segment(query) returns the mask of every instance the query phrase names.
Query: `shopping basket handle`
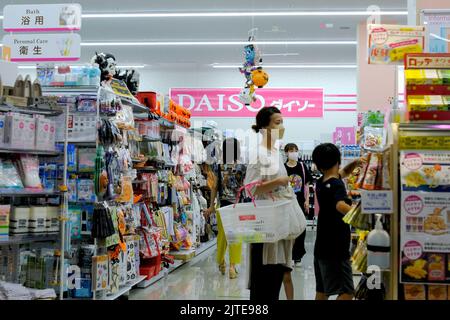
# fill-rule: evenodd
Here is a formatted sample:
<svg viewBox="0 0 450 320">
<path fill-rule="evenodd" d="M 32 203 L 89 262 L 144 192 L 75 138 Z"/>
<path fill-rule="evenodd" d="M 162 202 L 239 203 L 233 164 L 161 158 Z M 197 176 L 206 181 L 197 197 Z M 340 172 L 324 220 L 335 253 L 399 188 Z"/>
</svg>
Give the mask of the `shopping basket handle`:
<svg viewBox="0 0 450 320">
<path fill-rule="evenodd" d="M 262 181 L 255 181 L 243 186 L 240 188 L 238 190 L 235 203 L 234 202 L 233 208 L 235 208 L 237 203 L 239 202 L 239 198 L 243 190 L 244 191 L 245 190 L 250 197 L 254 206 L 255 207 L 256 207 L 255 198 L 253 194 L 251 192 L 251 188 L 255 186 L 260 186 L 262 183 Z M 273 198 L 272 192 L 269 192 L 269 194 L 273 201 L 275 201 L 274 196 Z"/>
</svg>

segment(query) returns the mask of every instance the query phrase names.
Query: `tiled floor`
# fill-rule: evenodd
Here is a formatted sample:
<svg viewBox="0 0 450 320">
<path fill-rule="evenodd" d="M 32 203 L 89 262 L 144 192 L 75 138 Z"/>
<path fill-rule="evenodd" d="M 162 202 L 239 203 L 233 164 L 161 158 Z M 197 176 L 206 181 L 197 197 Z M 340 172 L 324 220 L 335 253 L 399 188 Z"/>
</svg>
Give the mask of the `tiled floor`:
<svg viewBox="0 0 450 320">
<path fill-rule="evenodd" d="M 216 299 L 221 300 L 235 299 L 249 300 L 249 292 L 246 288 L 245 269 L 245 259 L 243 256 L 243 264 L 239 267 L 240 273 L 237 279 L 229 280 L 228 275 L 224 276 L 219 273 L 215 260 L 216 251 L 214 248 L 205 252 L 200 256 L 198 261 L 184 265 L 156 283 L 145 289 L 135 289 L 131 291 L 129 299 L 138 300 L 150 300 L 154 299 L 175 300 L 191 299 L 194 300 L 212 300 Z M 306 249 L 307 253 L 302 262 L 302 267 L 295 269 L 292 274 L 294 285 L 295 295 L 295 299 L 306 300 L 314 299 L 315 291 L 315 282 L 313 264 L 313 251 L 315 236 L 315 231 L 307 231 L 306 242 Z M 285 300 L 284 290 L 281 289 L 280 299 Z M 243 255 L 246 255 L 246 248 L 243 248 Z"/>
</svg>

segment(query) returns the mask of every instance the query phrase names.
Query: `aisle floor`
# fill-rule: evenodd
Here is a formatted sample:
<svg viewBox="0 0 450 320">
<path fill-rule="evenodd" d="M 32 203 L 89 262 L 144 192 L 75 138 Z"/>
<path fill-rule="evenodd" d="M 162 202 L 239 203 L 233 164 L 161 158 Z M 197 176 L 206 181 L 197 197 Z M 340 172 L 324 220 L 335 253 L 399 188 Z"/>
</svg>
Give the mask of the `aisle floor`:
<svg viewBox="0 0 450 320">
<path fill-rule="evenodd" d="M 189 262 L 171 273 L 166 277 L 160 280 L 149 287 L 144 289 L 135 289 L 130 292 L 129 300 L 229 300 L 249 300 L 249 292 L 246 288 L 245 270 L 246 266 L 246 248 L 243 248 L 243 252 L 242 263 L 239 269 L 239 275 L 237 279 L 229 279 L 228 274 L 222 275 L 218 270 L 215 258 L 216 254 L 215 247 L 203 253 L 196 262 Z M 302 261 L 302 266 L 295 268 L 292 274 L 296 300 L 310 300 L 314 299 L 315 293 L 315 281 L 313 265 L 313 251 L 315 236 L 315 231 L 307 231 L 305 244 L 307 253 Z M 285 296 L 283 288 L 281 289 L 280 300 L 285 300 Z"/>
</svg>

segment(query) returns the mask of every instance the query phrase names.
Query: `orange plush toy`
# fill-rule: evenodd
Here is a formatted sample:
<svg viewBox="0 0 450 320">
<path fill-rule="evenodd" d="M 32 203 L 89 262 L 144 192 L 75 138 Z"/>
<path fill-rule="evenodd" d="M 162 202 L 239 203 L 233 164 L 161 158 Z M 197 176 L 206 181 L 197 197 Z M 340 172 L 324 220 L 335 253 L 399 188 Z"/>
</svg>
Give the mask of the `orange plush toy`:
<svg viewBox="0 0 450 320">
<path fill-rule="evenodd" d="M 268 74 L 262 69 L 257 69 L 253 71 L 252 72 L 252 80 L 253 84 L 259 88 L 263 88 L 268 82 L 269 78 Z"/>
</svg>

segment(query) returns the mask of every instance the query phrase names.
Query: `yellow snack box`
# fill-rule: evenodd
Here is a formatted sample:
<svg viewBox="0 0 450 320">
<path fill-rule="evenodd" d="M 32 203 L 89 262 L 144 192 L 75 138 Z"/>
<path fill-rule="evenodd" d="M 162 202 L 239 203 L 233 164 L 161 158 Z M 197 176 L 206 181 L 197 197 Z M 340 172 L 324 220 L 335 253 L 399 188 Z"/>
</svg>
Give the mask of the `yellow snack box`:
<svg viewBox="0 0 450 320">
<path fill-rule="evenodd" d="M 418 69 L 407 69 L 406 71 L 405 69 L 405 74 L 406 84 L 409 85 L 421 85 L 425 83 L 425 75 L 424 70 Z"/>
<path fill-rule="evenodd" d="M 429 285 L 428 288 L 428 300 L 447 300 L 447 286 L 443 285 Z"/>
<path fill-rule="evenodd" d="M 413 44 L 415 45 L 411 45 L 401 46 L 393 49 L 389 52 L 390 60 L 393 61 L 401 61 L 403 60 L 406 53 L 422 53 L 422 46 L 418 44 Z"/>
<path fill-rule="evenodd" d="M 405 284 L 404 287 L 405 300 L 426 300 L 426 294 L 425 287 L 426 286 L 422 285 Z"/>
</svg>

